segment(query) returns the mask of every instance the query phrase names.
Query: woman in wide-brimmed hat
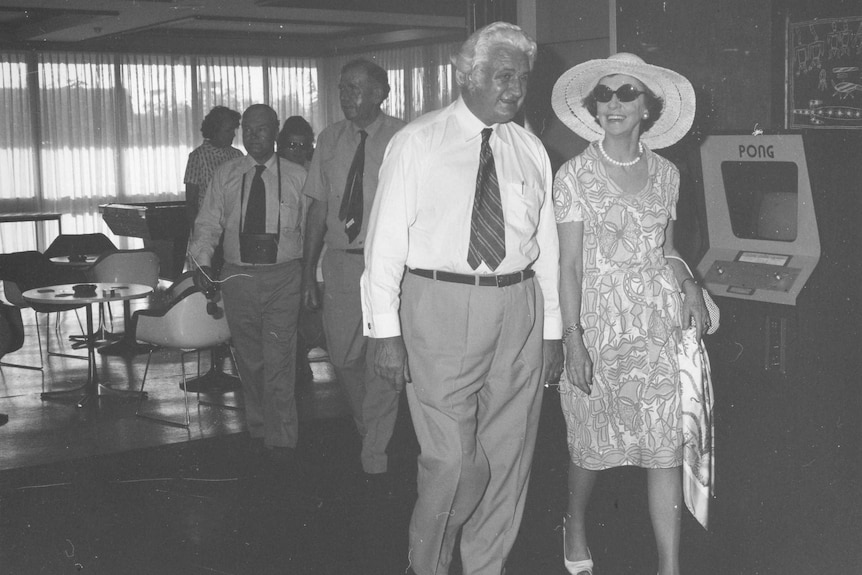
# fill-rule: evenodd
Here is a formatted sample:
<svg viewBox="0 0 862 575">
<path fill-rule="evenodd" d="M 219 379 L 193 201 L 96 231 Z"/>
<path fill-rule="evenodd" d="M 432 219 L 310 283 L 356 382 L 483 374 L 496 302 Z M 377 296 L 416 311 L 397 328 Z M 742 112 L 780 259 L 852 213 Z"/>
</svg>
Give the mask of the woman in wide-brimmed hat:
<svg viewBox="0 0 862 575">
<path fill-rule="evenodd" d="M 708 317 L 701 290 L 674 249 L 673 231 L 680 174 L 674 165 L 651 150 L 672 145 L 687 133 L 694 117 L 695 97 L 691 84 L 676 72 L 648 64 L 633 54 L 622 53 L 583 63 L 565 72 L 553 88 L 552 103 L 557 116 L 573 131 L 590 143 L 585 151 L 562 166 L 555 177 L 554 196 L 561 251 L 561 306 L 563 315 L 566 364 L 560 387 L 570 455 L 569 497 L 563 545 L 566 570 L 573 574 L 592 574 L 593 561 L 587 545 L 585 511 L 599 470 L 632 464 L 647 469 L 649 506 L 658 549 L 660 575 L 678 574 L 683 457 L 677 352 L 682 328 L 694 324 L 698 338 L 707 329 Z"/>
</svg>

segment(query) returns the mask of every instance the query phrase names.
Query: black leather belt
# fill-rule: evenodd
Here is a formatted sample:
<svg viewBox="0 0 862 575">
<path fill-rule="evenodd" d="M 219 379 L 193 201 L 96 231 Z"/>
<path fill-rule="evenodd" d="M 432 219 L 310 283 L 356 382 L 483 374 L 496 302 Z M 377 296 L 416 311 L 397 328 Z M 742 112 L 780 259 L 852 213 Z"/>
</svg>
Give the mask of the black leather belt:
<svg viewBox="0 0 862 575">
<path fill-rule="evenodd" d="M 534 270 L 528 269 L 522 271 L 509 274 L 497 275 L 477 275 L 461 274 L 449 272 L 423 269 L 409 269 L 410 273 L 423 277 L 440 281 L 465 284 L 478 286 L 497 287 L 507 287 L 521 282 L 534 276 L 535 274 Z"/>
<path fill-rule="evenodd" d="M 354 249 L 349 249 L 343 250 L 347 253 L 353 255 L 364 255 L 364 248 L 352 248 Z"/>
</svg>

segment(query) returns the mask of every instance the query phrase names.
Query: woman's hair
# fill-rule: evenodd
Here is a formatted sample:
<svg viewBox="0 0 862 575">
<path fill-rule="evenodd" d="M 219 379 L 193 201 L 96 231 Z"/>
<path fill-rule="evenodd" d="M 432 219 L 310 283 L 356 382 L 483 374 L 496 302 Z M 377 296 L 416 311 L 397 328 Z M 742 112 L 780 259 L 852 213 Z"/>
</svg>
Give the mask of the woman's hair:
<svg viewBox="0 0 862 575">
<path fill-rule="evenodd" d="M 225 121 L 232 120 L 239 126 L 241 118 L 240 113 L 224 106 L 214 106 L 201 122 L 201 134 L 205 139 L 209 139 L 213 138 L 218 130 Z"/>
<path fill-rule="evenodd" d="M 387 98 L 390 92 L 390 86 L 387 72 L 380 66 L 368 60 L 359 58 L 351 61 L 342 66 L 341 75 L 352 69 L 357 68 L 363 69 L 367 76 L 376 82 L 380 86 L 383 91 L 383 100 Z"/>
<path fill-rule="evenodd" d="M 537 54 L 537 45 L 531 38 L 524 33 L 520 27 L 504 22 L 494 22 L 474 32 L 462 45 L 460 51 L 451 58 L 456 72 L 456 82 L 461 88 L 470 85 L 473 70 L 490 60 L 493 50 L 500 45 L 507 45 L 515 48 L 527 55 L 531 70 Z"/>
<path fill-rule="evenodd" d="M 309 146 L 314 142 L 315 134 L 310 124 L 302 116 L 291 116 L 285 120 L 276 140 L 277 145 L 279 150 L 286 147 L 288 137 L 292 135 L 297 135 L 303 137 Z"/>
<path fill-rule="evenodd" d="M 648 114 L 648 118 L 642 120 L 639 127 L 641 134 L 649 130 L 660 117 L 663 109 L 663 100 L 644 84 L 644 93 L 645 103 Z M 582 103 L 585 107 L 598 123 L 597 112 L 597 102 L 591 90 L 584 98 Z"/>
</svg>

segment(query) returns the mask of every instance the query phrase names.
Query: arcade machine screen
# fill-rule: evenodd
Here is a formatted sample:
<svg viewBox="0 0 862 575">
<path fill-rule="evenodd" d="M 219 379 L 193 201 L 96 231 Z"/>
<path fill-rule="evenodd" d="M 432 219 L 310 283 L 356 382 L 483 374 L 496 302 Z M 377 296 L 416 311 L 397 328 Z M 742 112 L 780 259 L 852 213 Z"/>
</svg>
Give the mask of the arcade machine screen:
<svg viewBox="0 0 862 575">
<path fill-rule="evenodd" d="M 795 241 L 797 237 L 798 203 L 798 172 L 796 164 L 792 162 L 771 162 L 767 163 L 726 161 L 721 163 L 721 170 L 726 192 L 731 226 L 734 236 L 741 239 L 758 240 L 771 240 L 789 242 Z"/>
<path fill-rule="evenodd" d="M 819 238 L 801 135 L 711 135 L 704 141 L 701 150 L 709 243 L 709 248 L 698 266 L 703 281 L 713 295 L 771 303 L 795 305 L 797 296 L 819 260 L 820 252 Z"/>
</svg>

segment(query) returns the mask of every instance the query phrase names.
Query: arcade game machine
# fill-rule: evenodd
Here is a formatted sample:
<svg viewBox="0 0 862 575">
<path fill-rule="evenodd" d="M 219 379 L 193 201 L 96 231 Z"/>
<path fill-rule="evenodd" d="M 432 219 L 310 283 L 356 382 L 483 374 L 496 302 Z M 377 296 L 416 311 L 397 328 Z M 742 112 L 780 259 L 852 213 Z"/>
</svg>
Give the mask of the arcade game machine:
<svg viewBox="0 0 862 575">
<path fill-rule="evenodd" d="M 820 242 L 802 136 L 797 134 L 776 135 L 709 135 L 701 146 L 702 173 L 708 232 L 709 247 L 697 267 L 701 279 L 721 308 L 723 302 L 741 318 L 759 323 L 764 337 L 756 345 L 762 345 L 763 369 L 785 374 L 788 368 L 788 343 L 798 297 L 820 259 Z M 722 330 L 728 325 L 722 315 Z"/>
</svg>

